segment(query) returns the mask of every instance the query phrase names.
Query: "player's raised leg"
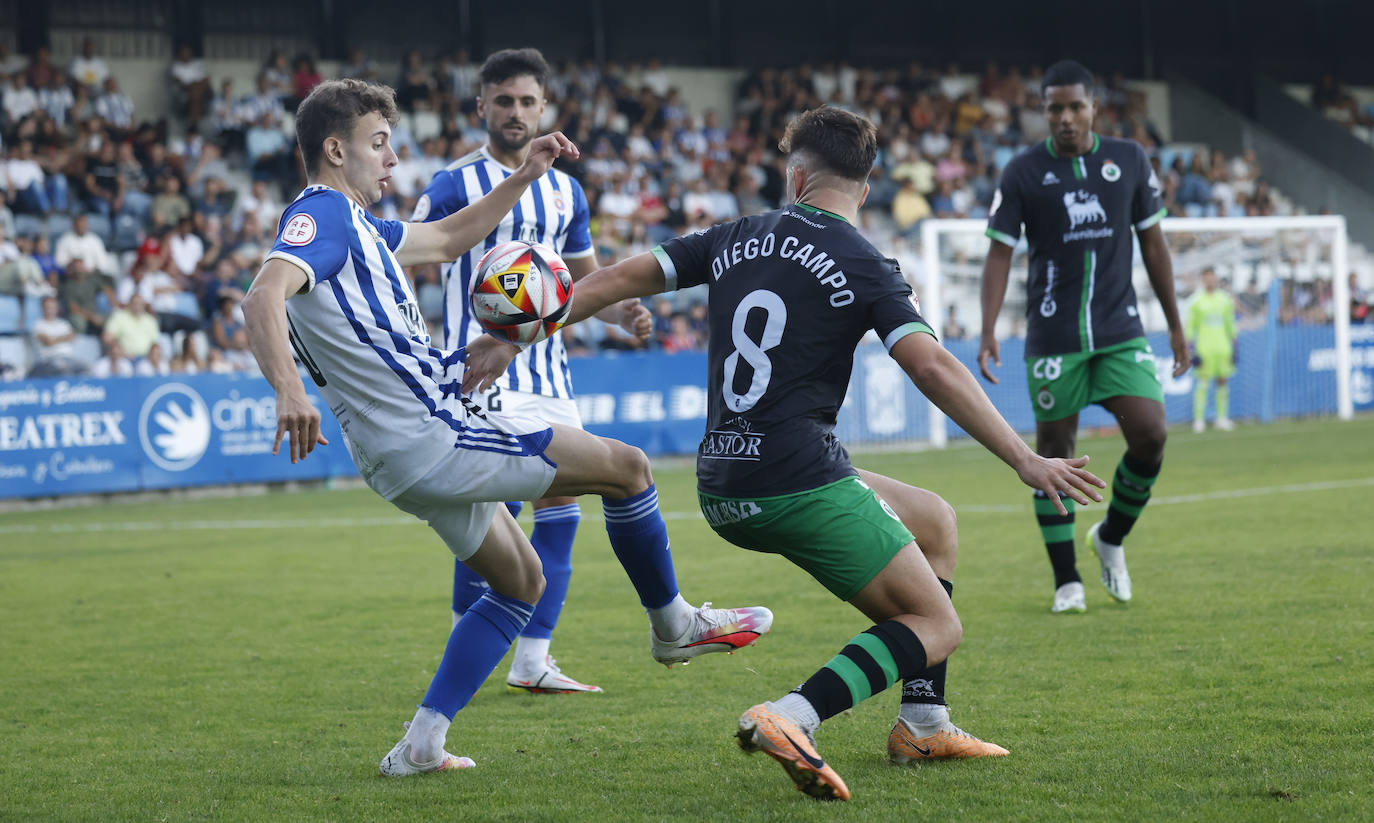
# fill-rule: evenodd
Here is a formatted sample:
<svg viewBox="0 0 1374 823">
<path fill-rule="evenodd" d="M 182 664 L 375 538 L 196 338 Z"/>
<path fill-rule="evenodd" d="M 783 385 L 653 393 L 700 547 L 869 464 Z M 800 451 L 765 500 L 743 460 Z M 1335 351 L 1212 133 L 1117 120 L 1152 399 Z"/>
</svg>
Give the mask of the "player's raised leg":
<svg viewBox="0 0 1374 823">
<path fill-rule="evenodd" d="M 961 758 L 1007 755 L 1008 751 L 1003 747 L 980 740 L 952 723 L 946 699 L 947 659 L 929 666 L 903 681 L 899 715 L 888 737 L 888 755 L 894 762 L 904 763 L 925 759 Z M 937 494 L 860 468 L 859 474 L 892 508 L 911 533 L 947 595 L 952 599 L 954 571 L 958 553 L 957 515 L 952 507 Z"/>
<path fill-rule="evenodd" d="M 1112 495 L 1105 520 L 1091 528 L 1087 539 L 1100 561 L 1103 585 L 1111 596 L 1121 602 L 1129 601 L 1133 594 L 1122 545 L 1147 504 L 1161 468 L 1167 436 L 1164 403 L 1151 398 L 1135 396 L 1118 396 L 1102 401 L 1102 405 L 1117 418 L 1127 443 L 1127 449 L 1116 469 L 1112 485 Z"/>
<path fill-rule="evenodd" d="M 545 453 L 559 467 L 546 496 L 601 495 L 607 531 L 612 548 L 638 594 L 651 622 L 651 648 L 654 659 L 670 667 L 709 652 L 728 652 L 753 643 L 771 628 L 772 612 L 758 606 L 715 610 L 709 603 L 694 608 L 679 594 L 666 527 L 659 510 L 658 497 L 648 458 L 639 449 L 574 428 L 554 424 L 554 436 Z"/>
</svg>

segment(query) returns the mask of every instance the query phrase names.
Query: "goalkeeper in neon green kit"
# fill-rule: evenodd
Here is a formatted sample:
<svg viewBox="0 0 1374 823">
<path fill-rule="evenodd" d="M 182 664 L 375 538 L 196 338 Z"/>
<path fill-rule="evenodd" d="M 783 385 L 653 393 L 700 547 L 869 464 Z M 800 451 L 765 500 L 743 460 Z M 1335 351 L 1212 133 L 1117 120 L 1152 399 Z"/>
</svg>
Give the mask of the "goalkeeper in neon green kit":
<svg viewBox="0 0 1374 823">
<path fill-rule="evenodd" d="M 1189 309 L 1186 330 L 1187 336 L 1194 349 L 1194 373 L 1196 382 L 1193 410 L 1193 431 L 1204 432 L 1208 389 L 1214 378 L 1216 382 L 1216 426 L 1219 430 L 1230 431 L 1235 427 L 1229 416 L 1229 379 L 1235 371 L 1235 310 L 1232 296 L 1220 286 L 1215 271 L 1209 267 L 1202 272 L 1203 290 L 1194 295 Z"/>
</svg>

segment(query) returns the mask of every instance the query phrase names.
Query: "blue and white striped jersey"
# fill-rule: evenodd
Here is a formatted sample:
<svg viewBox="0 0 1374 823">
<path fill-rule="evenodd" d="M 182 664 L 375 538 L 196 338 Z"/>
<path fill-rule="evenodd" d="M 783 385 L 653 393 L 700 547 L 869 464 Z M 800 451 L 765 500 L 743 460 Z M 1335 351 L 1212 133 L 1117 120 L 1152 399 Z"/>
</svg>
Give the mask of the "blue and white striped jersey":
<svg viewBox="0 0 1374 823">
<path fill-rule="evenodd" d="M 306 188 L 280 217 L 276 244 L 267 257 L 286 260 L 305 271 L 308 281 L 303 292 L 291 297 L 286 304 L 291 343 L 339 422 L 349 454 L 371 488 L 390 500 L 426 475 L 453 447 L 520 455 L 536 453 L 538 444 L 490 430 L 477 417 L 469 420 L 459 395 L 463 368 L 458 354 L 433 347 L 414 294 L 394 254 L 405 242 L 409 231 L 405 222 L 377 219 L 337 190 L 317 184 Z"/>
<path fill-rule="evenodd" d="M 514 208 L 480 246 L 474 248 L 443 268 L 445 306 L 443 323 L 445 349 L 460 349 L 483 331 L 471 313 L 468 298 L 472 287 L 473 269 L 486 251 L 503 241 L 520 240 L 545 244 L 560 254 L 565 260 L 586 257 L 594 253 L 589 227 L 590 211 L 580 184 L 566 173 L 553 169 L 531 185 Z M 499 164 L 484 147 L 453 162 L 435 175 L 417 203 L 412 220 L 426 222 L 440 219 L 481 199 L 514 170 Z M 530 347 L 516 357 L 497 383 L 501 388 L 569 399 L 573 393 L 561 332 Z"/>
</svg>

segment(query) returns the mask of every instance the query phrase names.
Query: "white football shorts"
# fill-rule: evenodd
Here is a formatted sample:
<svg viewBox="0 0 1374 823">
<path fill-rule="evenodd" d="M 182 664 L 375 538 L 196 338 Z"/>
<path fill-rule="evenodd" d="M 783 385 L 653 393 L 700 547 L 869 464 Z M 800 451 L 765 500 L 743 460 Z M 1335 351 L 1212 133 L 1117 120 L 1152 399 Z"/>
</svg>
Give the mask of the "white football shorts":
<svg viewBox="0 0 1374 823">
<path fill-rule="evenodd" d="M 471 408 L 466 418 L 466 431 L 452 451 L 426 475 L 392 500 L 397 507 L 428 523 L 435 530 L 458 560 L 466 560 L 478 549 L 489 528 L 498 506 L 509 500 L 539 500 L 552 483 L 558 467 L 542 453 L 552 435 L 548 424 L 536 418 L 484 412 Z"/>
<path fill-rule="evenodd" d="M 556 423 L 580 429 L 584 428 L 576 402 L 569 398 L 560 398 L 534 393 L 505 389 L 494 385 L 488 392 L 471 395 L 472 402 L 485 411 L 506 415 L 538 418 L 548 423 Z"/>
</svg>

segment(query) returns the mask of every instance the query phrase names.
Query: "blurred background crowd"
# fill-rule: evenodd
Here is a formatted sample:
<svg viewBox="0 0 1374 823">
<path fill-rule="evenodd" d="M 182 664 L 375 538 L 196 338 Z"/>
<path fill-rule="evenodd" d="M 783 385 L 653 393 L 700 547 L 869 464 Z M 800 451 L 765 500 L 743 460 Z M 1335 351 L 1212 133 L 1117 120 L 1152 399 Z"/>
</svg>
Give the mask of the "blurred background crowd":
<svg viewBox="0 0 1374 823">
<path fill-rule="evenodd" d="M 216 78 L 188 46 L 166 68 L 172 116 L 144 119 L 89 38 L 72 61 L 56 66 L 45 48 L 26 56 L 0 51 L 0 333 L 25 336 L 28 350 L 21 363 L 11 347 L 0 349 L 0 371 L 7 377 L 84 373 L 100 376 L 255 370 L 238 304 L 273 241 L 282 208 L 305 183 L 293 140 L 293 110 L 323 77 L 312 56 L 274 53 L 262 64 L 251 89 L 236 88 L 232 79 Z M 562 130 L 583 148 L 581 159 L 560 166 L 581 181 L 587 194 L 597 255 L 603 265 L 650 248 L 668 237 L 779 205 L 783 186 L 777 142 L 789 117 L 825 103 L 861 113 L 878 125 L 881 149 L 859 226 L 874 244 L 897 257 L 919 288 L 918 228 L 927 217 L 986 218 L 1000 171 L 1017 151 L 1047 137 L 1038 94 L 1040 67 L 988 64 L 972 73 L 959 65 L 874 68 L 831 62 L 752 71 L 740 82 L 728 110 L 689 106 L 659 61 L 641 63 L 571 62 L 560 65 L 549 81 L 545 128 Z M 336 73 L 390 84 L 404 113 L 391 138 L 400 161 L 378 215 L 405 220 L 433 173 L 480 146 L 487 137 L 475 107 L 477 61 L 463 49 L 436 55 L 408 52 L 397 71 L 382 73 L 356 48 Z M 1098 132 L 1140 142 L 1152 159 L 1171 216 L 1234 216 L 1290 214 L 1294 208 L 1270 187 L 1254 154 L 1171 148 L 1150 118 L 1147 100 L 1118 75 L 1102 79 Z M 572 355 L 641 348 L 674 352 L 701 348 L 705 339 L 704 294 L 691 290 L 653 301 L 654 334 L 645 344 L 594 321 L 568 331 Z M 1330 280 L 1284 284 L 1282 323 L 1328 323 L 1333 310 Z M 410 271 L 427 318 L 442 316 L 440 268 L 432 265 Z M 976 305 L 951 305 L 944 336 L 963 337 L 977 320 Z M 1245 324 L 1266 311 L 1253 283 L 1232 283 Z M 1351 320 L 1367 321 L 1370 299 L 1352 274 Z"/>
</svg>

